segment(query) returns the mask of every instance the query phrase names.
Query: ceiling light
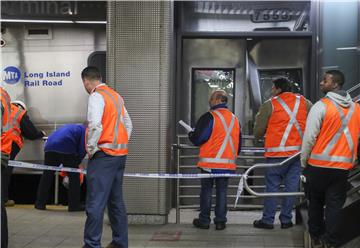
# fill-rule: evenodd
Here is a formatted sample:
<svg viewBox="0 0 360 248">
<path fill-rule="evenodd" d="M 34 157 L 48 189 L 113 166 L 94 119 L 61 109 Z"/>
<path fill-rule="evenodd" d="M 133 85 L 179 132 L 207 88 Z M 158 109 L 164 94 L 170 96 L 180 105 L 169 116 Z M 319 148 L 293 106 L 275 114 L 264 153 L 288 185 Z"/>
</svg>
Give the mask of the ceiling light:
<svg viewBox="0 0 360 248">
<path fill-rule="evenodd" d="M 22 19 L 1 19 L 0 22 L 4 22 L 21 23 L 73 23 L 73 21 L 69 20 L 38 20 Z"/>
<path fill-rule="evenodd" d="M 357 47 L 338 47 L 340 48 L 336 48 L 336 50 L 356 50 L 359 48 Z"/>
<path fill-rule="evenodd" d="M 83 24 L 107 24 L 107 21 L 74 21 L 74 23 Z"/>
<path fill-rule="evenodd" d="M 0 22 L 17 23 L 65 23 L 74 24 L 72 23 L 81 24 L 107 24 L 107 21 L 81 21 L 63 20 L 40 20 L 22 19 L 1 19 Z"/>
</svg>

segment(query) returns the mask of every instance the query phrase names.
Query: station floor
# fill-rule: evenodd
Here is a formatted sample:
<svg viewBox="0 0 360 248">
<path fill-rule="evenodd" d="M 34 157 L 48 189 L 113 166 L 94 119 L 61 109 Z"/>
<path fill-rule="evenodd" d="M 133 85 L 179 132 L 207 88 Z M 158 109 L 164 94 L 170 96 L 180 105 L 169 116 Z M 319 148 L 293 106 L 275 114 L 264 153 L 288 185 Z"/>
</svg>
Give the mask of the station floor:
<svg viewBox="0 0 360 248">
<path fill-rule="evenodd" d="M 215 248 L 235 247 L 250 248 L 277 247 L 287 248 L 294 247 L 303 247 L 303 230 L 302 226 L 295 226 L 291 229 L 281 230 L 277 221 L 274 230 L 260 230 L 252 228 L 252 223 L 254 219 L 258 219 L 261 215 L 261 211 L 231 212 L 228 213 L 228 224 L 226 229 L 221 231 L 216 231 L 214 225 L 211 225 L 209 230 L 202 230 L 194 228 L 191 223 L 192 219 L 199 213 L 193 210 L 182 210 L 181 217 L 181 224 L 175 224 L 175 211 L 171 210 L 169 217 L 169 224 L 163 225 L 129 225 L 129 247 L 150 247 L 154 248 L 171 247 L 184 247 L 188 248 L 193 247 Z M 54 247 L 61 248 L 78 248 L 82 247 L 83 230 L 85 221 L 85 212 L 67 212 L 65 207 L 54 207 L 50 206 L 49 210 L 43 211 L 34 209 L 32 205 L 15 205 L 17 206 L 7 208 L 9 225 L 9 248 L 50 248 Z M 111 240 L 111 229 L 105 220 L 104 224 L 102 244 L 105 247 Z"/>
</svg>

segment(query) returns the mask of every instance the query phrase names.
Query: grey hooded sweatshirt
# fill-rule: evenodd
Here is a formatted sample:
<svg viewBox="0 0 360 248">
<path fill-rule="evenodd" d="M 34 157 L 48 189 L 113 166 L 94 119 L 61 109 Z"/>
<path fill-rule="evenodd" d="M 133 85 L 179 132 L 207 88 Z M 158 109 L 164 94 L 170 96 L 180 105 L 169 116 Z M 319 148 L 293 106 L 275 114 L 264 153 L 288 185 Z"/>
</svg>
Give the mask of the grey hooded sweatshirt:
<svg viewBox="0 0 360 248">
<path fill-rule="evenodd" d="M 306 126 L 303 139 L 301 151 L 301 164 L 304 168 L 306 166 L 312 150 L 316 142 L 318 134 L 319 134 L 322 126 L 322 123 L 326 113 L 326 108 L 324 103 L 320 100 L 314 104 L 309 113 L 307 119 Z M 346 91 L 340 90 L 336 91 L 328 92 L 325 97 L 327 97 L 331 99 L 343 107 L 347 109 L 352 101 L 351 97 Z"/>
</svg>

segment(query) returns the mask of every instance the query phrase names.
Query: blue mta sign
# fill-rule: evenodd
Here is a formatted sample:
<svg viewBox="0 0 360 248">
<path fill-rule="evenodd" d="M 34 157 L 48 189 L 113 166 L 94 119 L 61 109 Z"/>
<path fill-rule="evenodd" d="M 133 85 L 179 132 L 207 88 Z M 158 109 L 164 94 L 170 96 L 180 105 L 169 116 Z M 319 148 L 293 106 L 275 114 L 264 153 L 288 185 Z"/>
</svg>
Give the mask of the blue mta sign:
<svg viewBox="0 0 360 248">
<path fill-rule="evenodd" d="M 19 81 L 21 77 L 21 73 L 19 69 L 17 67 L 11 66 L 7 66 L 3 71 L 3 81 L 8 84 L 15 84 Z"/>
</svg>

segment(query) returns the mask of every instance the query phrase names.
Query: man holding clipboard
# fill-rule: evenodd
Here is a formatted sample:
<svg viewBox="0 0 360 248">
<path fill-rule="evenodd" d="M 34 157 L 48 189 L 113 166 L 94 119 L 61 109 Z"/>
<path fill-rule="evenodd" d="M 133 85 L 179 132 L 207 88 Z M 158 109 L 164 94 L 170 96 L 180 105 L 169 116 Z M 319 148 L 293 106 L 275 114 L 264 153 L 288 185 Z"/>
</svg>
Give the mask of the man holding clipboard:
<svg viewBox="0 0 360 248">
<path fill-rule="evenodd" d="M 182 121 L 178 122 L 187 129 L 190 141 L 195 145 L 200 147 L 199 161 L 197 165 L 201 169 L 202 173 L 235 173 L 236 167 L 236 159 L 241 148 L 241 130 L 239 122 L 237 118 L 227 107 L 228 98 L 226 92 L 222 90 L 216 90 L 211 94 L 209 99 L 210 111 L 202 115 L 198 121 L 194 130 Z M 228 177 L 219 177 L 215 178 L 201 178 L 200 208 L 199 218 L 196 218 L 192 221 L 194 226 L 201 229 L 208 229 L 211 221 L 210 217 L 211 209 L 212 187 L 216 183 L 216 202 L 214 222 L 216 226 L 216 230 L 222 230 L 226 228 L 227 198 Z"/>
</svg>

